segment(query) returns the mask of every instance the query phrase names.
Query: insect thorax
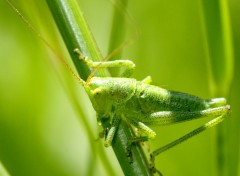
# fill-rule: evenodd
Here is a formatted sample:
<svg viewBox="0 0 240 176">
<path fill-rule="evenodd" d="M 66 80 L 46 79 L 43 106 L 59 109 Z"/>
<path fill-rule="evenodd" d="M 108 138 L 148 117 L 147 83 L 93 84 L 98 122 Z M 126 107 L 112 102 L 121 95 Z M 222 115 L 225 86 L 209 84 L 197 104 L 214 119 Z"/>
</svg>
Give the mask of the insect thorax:
<svg viewBox="0 0 240 176">
<path fill-rule="evenodd" d="M 110 114 L 113 108 L 114 109 L 116 108 L 114 107 L 122 106 L 126 102 L 135 94 L 136 86 L 136 81 L 135 79 L 125 78 L 120 78 L 104 77 L 106 78 L 98 77 L 93 77 L 90 82 L 86 88 L 86 89 L 89 94 L 90 98 L 95 110 L 96 110 L 98 114 L 104 114 L 102 115 Z"/>
</svg>

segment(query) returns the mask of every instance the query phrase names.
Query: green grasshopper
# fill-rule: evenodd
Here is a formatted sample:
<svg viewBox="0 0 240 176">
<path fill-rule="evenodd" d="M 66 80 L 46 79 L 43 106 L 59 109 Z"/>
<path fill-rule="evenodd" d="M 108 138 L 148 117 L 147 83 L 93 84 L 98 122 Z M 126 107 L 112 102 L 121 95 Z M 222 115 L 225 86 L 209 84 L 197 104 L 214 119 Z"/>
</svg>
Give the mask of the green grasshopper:
<svg viewBox="0 0 240 176">
<path fill-rule="evenodd" d="M 81 83 L 84 87 L 88 95 L 97 114 L 98 119 L 109 117 L 109 120 L 112 122 L 105 139 L 105 147 L 110 146 L 117 130 L 120 120 L 124 120 L 144 133 L 146 137 L 135 139 L 134 142 L 143 141 L 155 138 L 156 134 L 149 126 L 154 125 L 169 125 L 173 124 L 201 118 L 209 117 L 214 118 L 202 126 L 194 130 L 182 137 L 154 151 L 151 155 L 151 164 L 154 170 L 154 157 L 166 150 L 211 127 L 212 127 L 221 122 L 230 115 L 230 105 L 226 105 L 226 98 L 217 98 L 206 100 L 204 100 L 198 97 L 184 93 L 167 90 L 150 84 L 151 82 L 151 77 L 148 77 L 141 81 L 132 78 L 128 78 L 132 73 L 136 65 L 131 60 L 120 60 L 101 62 L 94 62 L 83 56 L 79 50 L 75 49 L 74 51 L 78 54 L 80 59 L 85 62 L 90 67 L 96 68 L 122 67 L 126 68 L 120 77 L 89 77 L 86 82 L 81 79 Z"/>
<path fill-rule="evenodd" d="M 118 77 L 95 77 L 90 75 L 86 81 L 83 80 L 77 77 L 82 85 L 85 89 L 97 114 L 97 117 L 100 122 L 103 118 L 107 118 L 111 123 L 106 135 L 104 146 L 107 147 L 111 146 L 113 140 L 121 120 L 123 120 L 135 127 L 146 135 L 129 141 L 131 142 L 145 141 L 156 138 L 156 133 L 148 126 L 157 125 L 169 125 L 173 124 L 201 118 L 209 117 L 214 118 L 205 124 L 174 141 L 158 149 L 151 153 L 150 163 L 150 167 L 154 172 L 158 172 L 154 166 L 154 160 L 157 155 L 173 147 L 197 134 L 198 134 L 216 125 L 221 122 L 230 115 L 230 105 L 227 105 L 225 98 L 217 98 L 205 100 L 195 96 L 179 92 L 171 91 L 155 86 L 150 84 L 152 80 L 149 76 L 140 82 L 130 77 L 135 69 L 135 64 L 129 60 L 121 60 L 101 62 L 94 62 L 82 55 L 79 49 L 75 49 L 74 52 L 79 55 L 79 59 L 85 62 L 89 67 L 96 68 L 108 68 L 112 67 L 119 68 L 125 67 L 124 72 Z M 47 42 L 40 37 L 45 43 Z M 14 7 L 11 7 L 17 12 Z"/>
</svg>

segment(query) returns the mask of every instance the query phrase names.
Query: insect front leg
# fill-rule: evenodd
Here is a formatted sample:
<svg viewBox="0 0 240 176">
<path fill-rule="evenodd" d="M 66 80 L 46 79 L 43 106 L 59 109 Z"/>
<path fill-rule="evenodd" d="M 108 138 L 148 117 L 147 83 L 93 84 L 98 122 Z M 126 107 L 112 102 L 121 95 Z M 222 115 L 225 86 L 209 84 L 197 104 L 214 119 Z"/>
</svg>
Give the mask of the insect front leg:
<svg viewBox="0 0 240 176">
<path fill-rule="evenodd" d="M 134 70 L 136 66 L 135 65 L 132 61 L 128 60 L 117 60 L 111 61 L 99 62 L 95 62 L 91 60 L 82 54 L 79 49 L 76 49 L 73 51 L 79 55 L 79 59 L 84 61 L 89 67 L 96 68 L 96 67 L 103 68 L 125 68 L 120 77 L 130 77 L 133 73 Z"/>
</svg>

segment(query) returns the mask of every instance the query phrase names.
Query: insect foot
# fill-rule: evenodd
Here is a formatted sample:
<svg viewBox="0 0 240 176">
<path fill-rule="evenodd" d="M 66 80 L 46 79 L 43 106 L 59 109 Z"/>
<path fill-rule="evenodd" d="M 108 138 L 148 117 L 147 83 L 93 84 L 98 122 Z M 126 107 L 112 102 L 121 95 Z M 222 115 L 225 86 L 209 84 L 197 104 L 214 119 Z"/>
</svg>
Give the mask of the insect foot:
<svg viewBox="0 0 240 176">
<path fill-rule="evenodd" d="M 128 157 L 130 165 L 131 164 L 133 163 L 133 158 L 132 153 L 131 146 L 128 146 L 126 149 L 126 156 Z"/>
<path fill-rule="evenodd" d="M 81 49 L 76 48 L 75 47 L 74 52 L 79 55 L 79 59 L 81 60 L 85 60 L 86 57 L 84 56 L 80 50 Z"/>
<path fill-rule="evenodd" d="M 88 56 L 83 55 L 81 51 L 79 51 L 81 50 L 77 48 L 73 50 L 75 51 L 74 52 L 77 54 L 78 54 L 80 60 L 85 62 L 89 67 L 95 67 L 94 62 L 87 57 Z"/>
<path fill-rule="evenodd" d="M 163 175 L 157 168 L 156 170 L 155 163 L 155 156 L 152 154 L 150 154 L 150 159 L 149 170 L 152 172 L 150 173 L 157 174 L 160 176 L 164 176 Z"/>
</svg>

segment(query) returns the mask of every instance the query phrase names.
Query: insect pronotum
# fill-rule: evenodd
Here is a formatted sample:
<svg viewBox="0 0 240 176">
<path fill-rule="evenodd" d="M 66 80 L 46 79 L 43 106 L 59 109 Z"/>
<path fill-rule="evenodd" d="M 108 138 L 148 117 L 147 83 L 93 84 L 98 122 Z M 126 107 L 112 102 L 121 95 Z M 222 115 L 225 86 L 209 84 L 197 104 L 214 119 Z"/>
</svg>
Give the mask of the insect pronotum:
<svg viewBox="0 0 240 176">
<path fill-rule="evenodd" d="M 79 49 L 75 48 L 74 51 L 79 57 L 83 61 L 90 67 L 95 68 L 111 68 L 109 67 L 120 68 L 124 67 L 126 68 L 122 75 L 118 77 L 97 77 L 91 76 L 85 81 L 79 78 L 81 84 L 85 89 L 89 97 L 96 112 L 98 119 L 107 118 L 111 123 L 106 135 L 104 143 L 105 147 L 111 146 L 112 141 L 118 128 L 120 121 L 123 120 L 135 127 L 145 134 L 146 136 L 133 139 L 132 142 L 146 141 L 155 138 L 157 134 L 148 126 L 157 125 L 167 125 L 208 117 L 212 118 L 212 120 L 174 141 L 152 152 L 150 156 L 150 167 L 155 173 L 157 171 L 154 166 L 154 160 L 157 155 L 173 147 L 197 134 L 198 134 L 216 125 L 221 122 L 230 115 L 230 105 L 227 104 L 225 98 L 217 98 L 206 100 L 204 100 L 198 97 L 184 93 L 166 90 L 157 86 L 151 85 L 151 77 L 148 77 L 141 81 L 131 78 L 129 78 L 134 71 L 135 65 L 131 60 L 122 60 L 99 62 L 94 62 L 85 56 L 82 55 Z M 22 16 L 13 6 L 12 8 L 21 16 Z"/>
</svg>

